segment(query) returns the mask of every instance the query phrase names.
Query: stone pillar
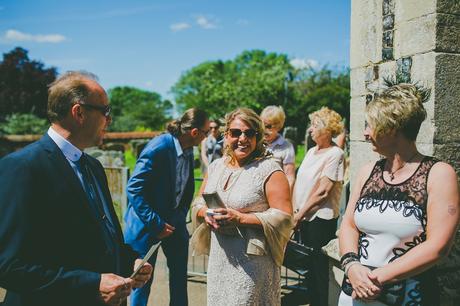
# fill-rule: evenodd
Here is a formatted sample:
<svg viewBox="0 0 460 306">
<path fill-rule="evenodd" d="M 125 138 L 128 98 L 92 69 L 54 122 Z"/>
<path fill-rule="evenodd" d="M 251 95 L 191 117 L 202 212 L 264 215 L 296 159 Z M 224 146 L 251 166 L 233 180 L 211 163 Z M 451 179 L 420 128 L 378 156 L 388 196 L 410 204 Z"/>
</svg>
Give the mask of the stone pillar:
<svg viewBox="0 0 460 306">
<path fill-rule="evenodd" d="M 384 77 L 389 77 L 416 82 L 431 89 L 431 98 L 425 105 L 428 115 L 420 130 L 417 140 L 417 146 L 422 153 L 435 156 L 453 165 L 459 174 L 460 170 L 460 1 L 456 0 L 352 0 L 351 15 L 351 132 L 350 136 L 351 182 L 353 183 L 359 168 L 364 164 L 378 158 L 363 138 L 364 123 L 364 111 L 366 103 L 372 99 L 374 92 L 382 87 Z M 460 297 L 460 232 L 454 247 L 447 261 L 441 265 L 441 269 L 446 268 L 440 278 L 443 288 L 443 297 L 452 302 Z M 447 272 L 456 269 L 456 272 Z"/>
</svg>

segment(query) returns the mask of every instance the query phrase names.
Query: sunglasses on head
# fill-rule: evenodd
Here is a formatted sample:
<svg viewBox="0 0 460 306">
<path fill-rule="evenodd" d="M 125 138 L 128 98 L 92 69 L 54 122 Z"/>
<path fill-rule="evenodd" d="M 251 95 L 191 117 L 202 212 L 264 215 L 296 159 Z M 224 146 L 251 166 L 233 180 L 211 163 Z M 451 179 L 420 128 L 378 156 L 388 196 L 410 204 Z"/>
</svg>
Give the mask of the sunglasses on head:
<svg viewBox="0 0 460 306">
<path fill-rule="evenodd" d="M 108 117 L 110 115 L 111 111 L 111 106 L 109 105 L 97 105 L 80 102 L 78 104 L 84 107 L 97 110 L 102 113 L 105 117 Z"/>
<path fill-rule="evenodd" d="M 233 138 L 237 138 L 241 136 L 243 134 L 248 138 L 252 138 L 256 136 L 258 133 L 253 129 L 248 129 L 244 131 L 240 129 L 232 128 L 230 129 L 229 130 L 229 135 Z"/>
</svg>

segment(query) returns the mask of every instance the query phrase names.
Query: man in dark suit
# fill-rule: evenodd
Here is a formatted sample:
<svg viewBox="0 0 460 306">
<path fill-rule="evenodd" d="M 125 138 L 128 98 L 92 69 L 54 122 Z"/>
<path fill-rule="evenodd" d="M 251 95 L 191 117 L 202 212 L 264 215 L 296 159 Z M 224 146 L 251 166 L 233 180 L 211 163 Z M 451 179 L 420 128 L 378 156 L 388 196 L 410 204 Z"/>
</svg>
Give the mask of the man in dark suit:
<svg viewBox="0 0 460 306">
<path fill-rule="evenodd" d="M 193 155 L 193 146 L 197 146 L 206 136 L 209 131 L 209 123 L 207 114 L 203 111 L 198 109 L 188 109 L 181 118 L 170 123 L 167 128 L 168 132 L 152 139 L 145 147 L 137 161 L 135 169 L 128 183 L 127 190 L 129 202 L 125 218 L 126 223 L 125 232 L 125 241 L 141 254 L 145 254 L 151 244 L 161 240 L 162 249 L 167 259 L 167 264 L 169 269 L 170 305 L 180 306 L 187 305 L 187 265 L 189 236 L 186 226 L 186 217 L 194 192 Z M 146 306 L 151 287 L 148 284 L 142 288 L 134 290 L 131 299 L 131 306 Z M 154 265 L 156 258 L 156 253 L 149 262 Z"/>
<path fill-rule="evenodd" d="M 104 171 L 99 161 L 81 152 L 87 147 L 100 145 L 105 131 L 111 120 L 107 95 L 91 74 L 79 72 L 69 72 L 58 79 L 49 87 L 48 112 L 51 126 L 46 134 L 38 141 L 0 160 L 0 286 L 8 289 L 4 305 L 109 305 L 121 305 L 134 287 L 141 287 L 150 277 L 153 268 L 150 264 L 143 266 L 140 274 L 132 279 L 127 277 L 140 262 L 136 253 L 123 242 L 122 232 L 114 211 Z"/>
</svg>

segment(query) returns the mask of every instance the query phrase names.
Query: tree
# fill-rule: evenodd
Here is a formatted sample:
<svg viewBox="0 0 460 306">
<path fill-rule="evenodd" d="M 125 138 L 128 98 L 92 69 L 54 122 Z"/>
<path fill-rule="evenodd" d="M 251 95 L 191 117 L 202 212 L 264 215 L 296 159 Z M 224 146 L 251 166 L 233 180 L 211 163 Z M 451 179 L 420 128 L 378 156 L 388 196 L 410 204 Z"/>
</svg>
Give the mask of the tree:
<svg viewBox="0 0 460 306">
<path fill-rule="evenodd" d="M 0 122 L 5 120 L 7 115 L 15 113 L 31 113 L 41 118 L 46 118 L 47 98 L 47 86 L 56 79 L 56 68 L 45 68 L 43 63 L 29 59 L 28 55 L 28 51 L 17 46 L 15 49 L 3 55 L 3 60 L 0 64 Z"/>
<path fill-rule="evenodd" d="M 287 56 L 258 50 L 252 51 L 245 51 L 233 60 L 225 61 L 209 61 L 192 68 L 183 75 L 171 90 L 175 97 L 176 103 L 183 108 L 199 107 L 216 116 L 222 116 L 227 112 L 239 106 L 244 106 L 252 108 L 258 112 L 268 105 L 283 103 L 284 97 L 284 77 L 291 67 Z"/>
<path fill-rule="evenodd" d="M 166 122 L 170 119 L 169 115 L 172 109 L 172 103 L 167 100 L 162 100 L 160 95 L 156 93 L 138 89 L 133 87 L 116 87 L 109 90 L 108 93 L 110 99 L 113 112 L 113 122 L 109 128 L 112 131 L 129 131 L 150 129 L 151 130 L 163 130 Z"/>
<path fill-rule="evenodd" d="M 290 64 L 287 55 L 267 52 L 259 50 L 243 51 L 233 60 L 223 61 L 219 60 L 204 62 L 184 73 L 171 90 L 175 97 L 177 104 L 183 108 L 198 107 L 205 109 L 213 116 L 221 117 L 229 111 L 242 106 L 252 108 L 258 113 L 265 107 L 269 105 L 283 105 L 287 116 L 286 125 L 297 127 L 298 133 L 298 140 L 302 140 L 308 119 L 308 114 L 324 106 L 334 109 L 345 118 L 349 118 L 350 83 L 349 71 L 333 70 L 326 67 L 316 70 L 311 68 L 297 69 Z"/>
</svg>

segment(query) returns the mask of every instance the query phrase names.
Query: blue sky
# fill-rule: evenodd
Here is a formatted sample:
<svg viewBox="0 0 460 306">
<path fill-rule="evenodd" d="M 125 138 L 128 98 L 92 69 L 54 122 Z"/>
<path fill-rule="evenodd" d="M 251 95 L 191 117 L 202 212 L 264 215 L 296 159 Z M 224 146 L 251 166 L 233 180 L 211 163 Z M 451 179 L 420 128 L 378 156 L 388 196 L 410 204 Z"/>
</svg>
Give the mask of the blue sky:
<svg viewBox="0 0 460 306">
<path fill-rule="evenodd" d="M 0 0 L 0 53 L 6 53 L 18 45 L 29 51 L 29 57 L 44 62 L 46 66 L 56 66 L 60 73 L 70 70 L 86 70 L 96 74 L 105 88 L 127 85 L 158 92 L 165 97 L 170 97 L 167 93 L 183 72 L 207 60 L 232 59 L 244 50 L 259 49 L 267 51 L 287 54 L 296 65 L 310 64 L 314 66 L 327 64 L 340 67 L 349 66 L 349 55 L 350 1 L 344 0 L 263 1 L 217 0 L 160 1 L 134 0 L 129 1 L 113 0 L 80 0 L 76 1 L 54 0 Z"/>
</svg>

